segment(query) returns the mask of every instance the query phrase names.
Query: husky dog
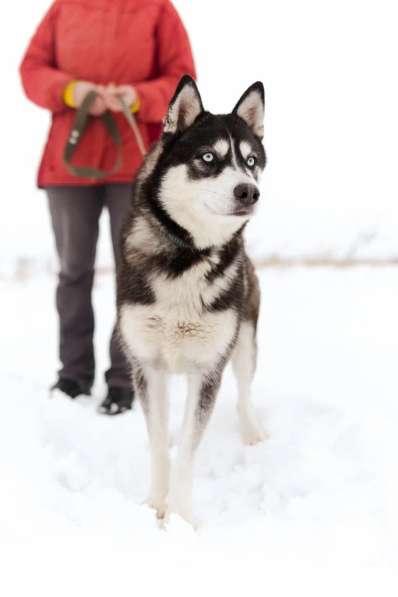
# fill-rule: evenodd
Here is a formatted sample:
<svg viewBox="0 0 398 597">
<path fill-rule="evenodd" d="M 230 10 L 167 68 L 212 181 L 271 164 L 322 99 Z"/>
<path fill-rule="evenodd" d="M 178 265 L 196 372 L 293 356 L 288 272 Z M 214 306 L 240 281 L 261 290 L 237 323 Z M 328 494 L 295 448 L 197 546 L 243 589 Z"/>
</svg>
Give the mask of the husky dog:
<svg viewBox="0 0 398 597">
<path fill-rule="evenodd" d="M 251 405 L 249 393 L 256 362 L 256 332 L 260 294 L 254 269 L 246 254 L 242 234 L 259 198 L 258 182 L 266 161 L 263 147 L 264 89 L 260 81 L 250 86 L 229 115 L 214 115 L 204 110 L 197 85 L 186 75 L 180 82 L 168 110 L 161 139 L 148 154 L 135 182 L 133 192 L 133 210 L 123 232 L 121 267 L 118 273 L 118 323 L 123 346 L 132 368 L 133 382 L 145 415 L 150 443 L 151 483 L 148 504 L 156 510 L 160 519 L 174 512 L 191 522 L 192 469 L 195 452 L 212 411 L 224 368 L 231 357 L 238 384 L 238 409 L 241 437 L 247 445 L 263 440 L 264 434 Z M 175 372 L 187 375 L 188 393 L 176 460 L 170 468 L 168 452 L 168 422 L 167 377 Z"/>
</svg>

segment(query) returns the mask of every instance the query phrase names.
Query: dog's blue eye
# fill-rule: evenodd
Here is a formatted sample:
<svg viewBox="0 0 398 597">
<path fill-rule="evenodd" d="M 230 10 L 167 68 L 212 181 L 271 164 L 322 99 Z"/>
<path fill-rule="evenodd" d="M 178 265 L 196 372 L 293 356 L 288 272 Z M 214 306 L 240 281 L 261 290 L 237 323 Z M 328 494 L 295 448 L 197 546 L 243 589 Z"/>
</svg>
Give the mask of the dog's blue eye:
<svg viewBox="0 0 398 597">
<path fill-rule="evenodd" d="M 203 154 L 202 157 L 203 160 L 208 163 L 212 162 L 214 159 L 214 154 L 210 152 L 207 152 Z"/>
<path fill-rule="evenodd" d="M 255 156 L 249 156 L 246 161 L 247 165 L 251 168 L 253 168 L 254 167 L 256 163 L 256 159 Z"/>
</svg>

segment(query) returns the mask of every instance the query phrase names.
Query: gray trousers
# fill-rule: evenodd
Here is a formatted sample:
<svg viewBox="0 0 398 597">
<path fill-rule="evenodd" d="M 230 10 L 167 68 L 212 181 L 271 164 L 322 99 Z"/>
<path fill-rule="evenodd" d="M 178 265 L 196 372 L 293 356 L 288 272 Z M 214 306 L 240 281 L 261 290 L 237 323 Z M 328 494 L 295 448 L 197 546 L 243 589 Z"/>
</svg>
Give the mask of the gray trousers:
<svg viewBox="0 0 398 597">
<path fill-rule="evenodd" d="M 131 205 L 131 184 L 109 184 L 101 186 L 54 186 L 46 188 L 55 242 L 60 266 L 56 296 L 56 302 L 59 319 L 59 355 L 62 367 L 59 372 L 59 377 L 74 379 L 90 387 L 94 381 L 95 371 L 95 362 L 93 341 L 94 327 L 94 315 L 92 303 L 92 292 L 96 249 L 99 227 L 99 218 L 105 205 L 109 212 L 113 251 L 116 267 L 119 263 L 120 235 L 122 226 Z M 110 367 L 105 375 L 108 385 L 132 387 L 128 365 L 117 339 L 116 331 L 114 328 L 110 343 Z"/>
</svg>

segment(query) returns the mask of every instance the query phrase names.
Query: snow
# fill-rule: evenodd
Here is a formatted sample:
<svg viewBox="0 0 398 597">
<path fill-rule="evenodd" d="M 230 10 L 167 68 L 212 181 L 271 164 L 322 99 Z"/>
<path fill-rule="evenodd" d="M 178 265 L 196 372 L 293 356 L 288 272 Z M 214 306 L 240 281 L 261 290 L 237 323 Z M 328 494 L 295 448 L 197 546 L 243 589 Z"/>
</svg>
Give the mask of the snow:
<svg viewBox="0 0 398 597">
<path fill-rule="evenodd" d="M 296 269 L 292 271 L 264 270 L 261 274 L 263 300 L 259 339 L 259 364 L 253 390 L 255 404 L 270 436 L 263 444 L 244 448 L 239 439 L 235 409 L 235 386 L 228 370 L 211 423 L 198 453 L 194 494 L 196 531 L 175 517 L 166 530 L 159 529 L 152 512 L 143 505 L 148 482 L 148 452 L 144 420 L 138 405 L 131 413 L 110 419 L 97 414 L 95 408 L 105 389 L 100 375 L 107 363 L 106 346 L 114 317 L 112 277 L 97 276 L 94 296 L 97 316 L 96 346 L 99 373 L 93 399 L 49 399 L 47 389 L 56 368 L 56 319 L 53 306 L 54 279 L 42 274 L 15 284 L 0 283 L 2 306 L 0 314 L 1 346 L 2 414 L 0 420 L 0 553 L 4 568 L 0 580 L 3 595 L 42 594 L 140 594 L 155 595 L 161 590 L 174 595 L 248 591 L 287 596 L 304 586 L 306 595 L 396 594 L 398 500 L 396 420 L 398 415 L 396 363 L 398 344 L 398 279 L 394 269 L 360 269 L 353 271 Z M 172 437 L 176 438 L 184 401 L 184 384 L 178 377 L 172 382 Z"/>
</svg>

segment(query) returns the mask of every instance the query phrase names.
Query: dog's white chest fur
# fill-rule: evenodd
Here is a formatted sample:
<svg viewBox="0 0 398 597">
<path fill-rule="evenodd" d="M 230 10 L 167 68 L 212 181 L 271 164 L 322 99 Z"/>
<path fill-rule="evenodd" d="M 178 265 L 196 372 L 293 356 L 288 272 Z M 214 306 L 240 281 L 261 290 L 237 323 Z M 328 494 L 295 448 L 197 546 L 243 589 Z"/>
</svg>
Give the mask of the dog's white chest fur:
<svg viewBox="0 0 398 597">
<path fill-rule="evenodd" d="M 151 305 L 123 305 L 120 314 L 120 325 L 124 340 L 134 355 L 142 360 L 167 369 L 172 372 L 182 372 L 207 367 L 214 364 L 218 356 L 223 354 L 236 333 L 237 315 L 233 310 L 218 312 L 205 312 L 203 306 L 212 302 L 222 289 L 220 283 L 210 284 L 205 280 L 204 275 L 208 268 L 208 264 L 201 264 L 173 280 L 162 276 L 155 276 L 151 285 L 157 301 Z"/>
</svg>

